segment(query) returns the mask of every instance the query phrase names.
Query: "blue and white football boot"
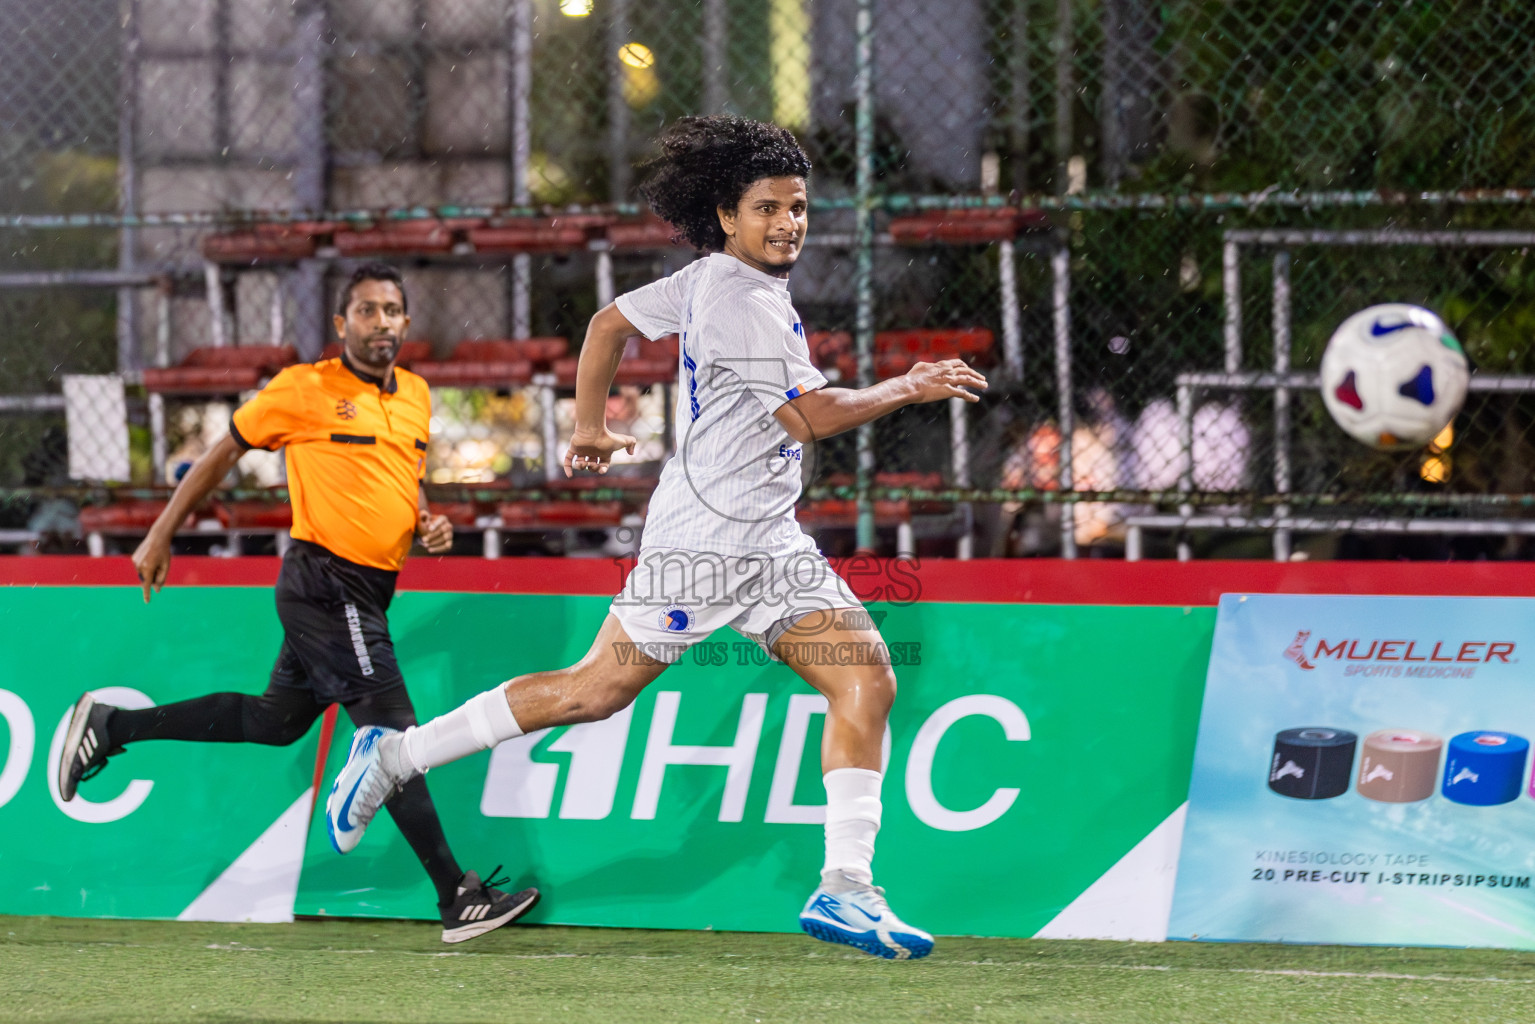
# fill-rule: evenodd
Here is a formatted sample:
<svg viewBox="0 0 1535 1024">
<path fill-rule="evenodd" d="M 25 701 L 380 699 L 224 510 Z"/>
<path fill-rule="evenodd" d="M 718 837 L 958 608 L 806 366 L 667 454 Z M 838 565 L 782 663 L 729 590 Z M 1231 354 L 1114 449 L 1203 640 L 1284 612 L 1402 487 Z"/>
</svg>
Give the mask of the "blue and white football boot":
<svg viewBox="0 0 1535 1024">
<path fill-rule="evenodd" d="M 887 905 L 882 888 L 850 881 L 833 883 L 829 892 L 827 880 L 812 893 L 800 916 L 800 924 L 805 932 L 818 940 L 852 946 L 869 954 L 889 959 L 917 959 L 927 956 L 935 943 L 931 935 L 900 920 Z"/>
<path fill-rule="evenodd" d="M 398 731 L 378 726 L 364 726 L 355 732 L 347 760 L 338 774 L 328 797 L 326 807 L 327 830 L 332 845 L 338 853 L 346 854 L 358 845 L 367 827 L 382 806 L 397 793 L 406 780 L 393 777 L 380 759 L 380 744 L 385 738 L 399 736 Z"/>
</svg>

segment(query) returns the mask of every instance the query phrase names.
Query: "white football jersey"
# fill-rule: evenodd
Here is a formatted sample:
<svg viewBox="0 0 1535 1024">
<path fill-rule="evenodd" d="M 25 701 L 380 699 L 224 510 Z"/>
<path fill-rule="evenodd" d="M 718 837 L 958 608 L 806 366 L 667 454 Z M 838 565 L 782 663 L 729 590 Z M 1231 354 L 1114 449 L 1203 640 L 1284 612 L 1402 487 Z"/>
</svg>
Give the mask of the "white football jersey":
<svg viewBox="0 0 1535 1024">
<path fill-rule="evenodd" d="M 714 253 L 661 280 L 616 298 L 617 309 L 651 341 L 675 332 L 681 339 L 676 425 L 677 452 L 664 469 L 650 503 L 642 547 L 704 551 L 733 557 L 759 552 L 773 558 L 811 546 L 794 519 L 794 506 L 801 493 L 802 446 L 780 426 L 773 413 L 794 397 L 828 383 L 811 362 L 804 329 L 789 299 L 787 280 L 767 275 L 728 255 Z"/>
</svg>

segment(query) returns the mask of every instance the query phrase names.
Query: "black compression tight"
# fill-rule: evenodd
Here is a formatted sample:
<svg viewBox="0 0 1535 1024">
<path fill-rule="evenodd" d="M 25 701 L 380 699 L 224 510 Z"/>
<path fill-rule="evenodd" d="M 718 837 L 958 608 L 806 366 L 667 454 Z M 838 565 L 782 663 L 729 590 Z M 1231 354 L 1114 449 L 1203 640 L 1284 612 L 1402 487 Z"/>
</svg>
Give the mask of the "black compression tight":
<svg viewBox="0 0 1535 1024">
<path fill-rule="evenodd" d="M 286 747 L 304 736 L 326 707 L 307 690 L 272 685 L 265 694 L 218 693 L 142 710 L 116 709 L 107 724 L 109 743 L 116 746 L 152 739 L 234 743 L 244 742 Z M 385 805 L 432 880 L 441 906 L 455 899 L 462 872 L 447 843 L 423 776 L 417 776 Z M 362 695 L 343 704 L 355 726 L 376 725 L 401 730 L 416 723 L 415 712 L 403 685 L 380 692 Z"/>
</svg>

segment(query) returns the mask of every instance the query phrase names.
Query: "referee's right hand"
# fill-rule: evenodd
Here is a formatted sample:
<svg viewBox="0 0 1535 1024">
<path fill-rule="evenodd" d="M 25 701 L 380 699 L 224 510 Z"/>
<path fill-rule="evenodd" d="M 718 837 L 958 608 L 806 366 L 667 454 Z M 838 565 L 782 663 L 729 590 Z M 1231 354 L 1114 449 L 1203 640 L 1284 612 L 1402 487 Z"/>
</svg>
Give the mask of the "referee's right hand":
<svg viewBox="0 0 1535 1024">
<path fill-rule="evenodd" d="M 151 590 L 157 591 L 162 588 L 167 577 L 171 556 L 169 541 L 158 538 L 152 531 L 141 542 L 132 556 L 132 561 L 141 582 L 145 604 L 150 602 Z"/>
<path fill-rule="evenodd" d="M 632 436 L 613 433 L 604 427 L 599 431 L 591 431 L 578 428 L 573 435 L 571 444 L 564 456 L 563 465 L 565 476 L 570 479 L 575 471 L 587 471 L 605 474 L 609 467 L 612 454 L 619 450 L 624 450 L 633 455 L 637 440 Z"/>
</svg>

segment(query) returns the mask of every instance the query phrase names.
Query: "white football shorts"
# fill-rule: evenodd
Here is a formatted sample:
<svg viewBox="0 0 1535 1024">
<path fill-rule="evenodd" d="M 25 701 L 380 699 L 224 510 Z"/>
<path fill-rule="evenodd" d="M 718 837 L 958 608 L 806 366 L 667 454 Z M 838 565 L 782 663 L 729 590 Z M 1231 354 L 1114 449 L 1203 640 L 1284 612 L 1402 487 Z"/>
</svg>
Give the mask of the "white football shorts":
<svg viewBox="0 0 1535 1024">
<path fill-rule="evenodd" d="M 647 656 L 673 664 L 687 649 L 726 625 L 755 642 L 774 660 L 773 647 L 787 630 L 809 613 L 841 609 L 863 612 L 863 605 L 819 551 L 809 548 L 790 555 L 770 559 L 762 555 L 739 557 L 673 549 L 641 550 L 636 564 L 610 608 L 630 638 Z"/>
</svg>

